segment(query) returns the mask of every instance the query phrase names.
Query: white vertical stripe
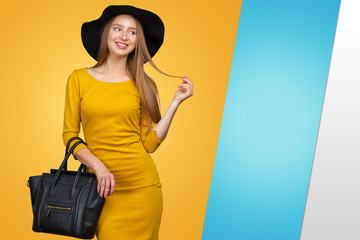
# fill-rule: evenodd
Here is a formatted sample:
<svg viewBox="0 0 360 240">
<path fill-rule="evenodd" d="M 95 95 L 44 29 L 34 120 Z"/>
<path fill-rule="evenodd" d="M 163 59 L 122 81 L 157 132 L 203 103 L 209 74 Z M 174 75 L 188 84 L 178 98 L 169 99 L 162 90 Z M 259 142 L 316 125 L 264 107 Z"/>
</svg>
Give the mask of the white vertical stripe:
<svg viewBox="0 0 360 240">
<path fill-rule="evenodd" d="M 360 234 L 360 0 L 342 0 L 340 10 L 326 91 L 325 96 L 318 138 L 307 199 L 301 235 L 300 240 L 360 240 Z"/>
</svg>

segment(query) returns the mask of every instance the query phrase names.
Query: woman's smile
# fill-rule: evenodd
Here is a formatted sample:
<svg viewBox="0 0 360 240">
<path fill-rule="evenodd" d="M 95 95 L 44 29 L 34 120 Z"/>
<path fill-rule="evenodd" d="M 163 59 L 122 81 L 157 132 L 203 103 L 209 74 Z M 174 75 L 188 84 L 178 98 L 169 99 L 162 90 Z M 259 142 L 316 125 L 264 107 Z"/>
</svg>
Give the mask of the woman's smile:
<svg viewBox="0 0 360 240">
<path fill-rule="evenodd" d="M 128 45 L 124 43 L 120 42 L 115 42 L 117 46 L 121 49 L 126 49 Z"/>
</svg>

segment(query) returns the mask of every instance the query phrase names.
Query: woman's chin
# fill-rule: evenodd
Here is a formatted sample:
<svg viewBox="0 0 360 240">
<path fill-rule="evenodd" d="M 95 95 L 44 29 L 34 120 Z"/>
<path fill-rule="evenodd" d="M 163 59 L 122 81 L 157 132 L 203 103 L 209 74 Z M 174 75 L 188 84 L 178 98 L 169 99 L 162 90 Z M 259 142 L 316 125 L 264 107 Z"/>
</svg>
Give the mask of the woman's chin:
<svg viewBox="0 0 360 240">
<path fill-rule="evenodd" d="M 122 57 L 126 57 L 131 53 L 127 52 L 121 52 L 117 51 L 113 51 L 108 54 L 115 57 L 124 58 Z"/>
</svg>

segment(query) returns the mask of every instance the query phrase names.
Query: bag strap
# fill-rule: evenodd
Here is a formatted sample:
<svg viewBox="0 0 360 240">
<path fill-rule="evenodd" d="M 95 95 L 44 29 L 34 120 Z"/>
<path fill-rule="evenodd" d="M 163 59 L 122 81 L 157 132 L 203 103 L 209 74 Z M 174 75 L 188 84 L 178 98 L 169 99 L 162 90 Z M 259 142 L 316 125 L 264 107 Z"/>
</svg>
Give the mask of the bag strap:
<svg viewBox="0 0 360 240">
<path fill-rule="evenodd" d="M 77 145 L 81 143 L 86 144 L 84 145 L 88 146 L 87 144 L 82 138 L 78 137 L 74 137 L 70 139 L 69 139 L 66 146 L 65 153 L 65 157 L 68 152 L 69 147 L 71 142 L 74 140 L 76 140 L 76 139 L 80 141 L 81 142 L 75 145 Z M 62 170 L 67 171 L 67 160 Z M 71 154 L 73 150 L 70 150 L 70 152 Z M 78 160 L 75 156 L 73 157 L 77 160 Z M 73 147 L 72 149 L 74 149 Z"/>
<path fill-rule="evenodd" d="M 62 168 L 63 170 L 66 164 L 67 166 L 67 161 L 75 147 L 81 143 L 81 141 L 79 141 L 75 143 L 65 155 L 65 157 L 59 168 L 56 173 L 51 184 L 50 189 L 50 195 L 53 195 L 55 192 L 55 186 L 57 181 L 59 177 L 61 172 L 62 172 Z M 82 162 L 81 167 L 82 167 L 83 163 Z M 78 169 L 80 170 L 83 168 L 80 168 Z"/>
<path fill-rule="evenodd" d="M 79 141 L 75 143 L 67 153 L 65 156 L 65 158 L 62 163 L 55 175 L 55 177 L 54 177 L 50 187 L 50 196 L 53 196 L 55 193 L 55 187 L 56 183 L 58 180 L 62 171 L 63 166 L 67 164 L 67 161 L 70 156 L 73 149 L 75 149 L 76 146 L 82 142 L 83 141 Z M 81 164 L 78 170 L 75 178 L 72 185 L 72 188 L 70 197 L 73 198 L 76 196 L 76 187 L 78 182 L 81 175 L 81 172 L 85 172 L 86 166 L 85 164 L 81 163 Z"/>
<path fill-rule="evenodd" d="M 66 146 L 65 154 L 68 152 L 69 146 L 72 141 L 76 139 L 78 139 L 79 140 L 87 146 L 86 142 L 81 138 L 79 137 L 74 137 L 70 139 L 69 139 Z"/>
</svg>

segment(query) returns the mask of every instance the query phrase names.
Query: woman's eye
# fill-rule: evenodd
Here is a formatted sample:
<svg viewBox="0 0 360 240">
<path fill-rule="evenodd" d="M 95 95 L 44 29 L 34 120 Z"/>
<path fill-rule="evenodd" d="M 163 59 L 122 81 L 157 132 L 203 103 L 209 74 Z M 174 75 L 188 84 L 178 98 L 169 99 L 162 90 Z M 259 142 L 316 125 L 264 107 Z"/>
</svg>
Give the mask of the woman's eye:
<svg viewBox="0 0 360 240">
<path fill-rule="evenodd" d="M 130 31 L 131 34 L 134 35 L 137 33 L 134 31 Z M 116 31 L 121 29 L 116 27 L 112 29 L 114 29 Z"/>
</svg>

